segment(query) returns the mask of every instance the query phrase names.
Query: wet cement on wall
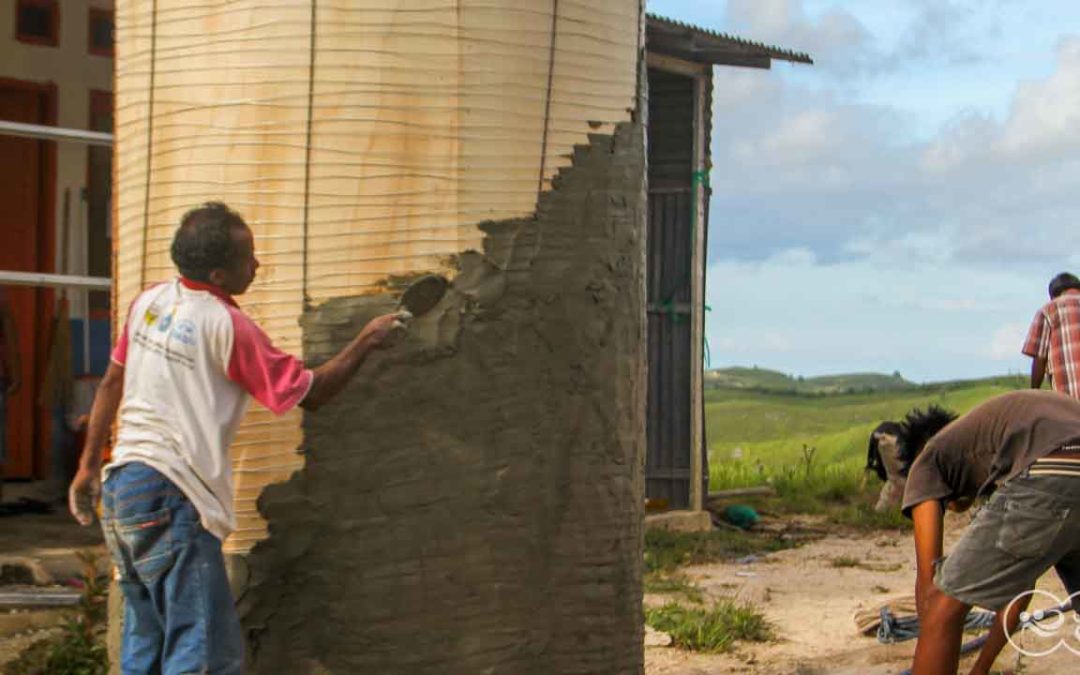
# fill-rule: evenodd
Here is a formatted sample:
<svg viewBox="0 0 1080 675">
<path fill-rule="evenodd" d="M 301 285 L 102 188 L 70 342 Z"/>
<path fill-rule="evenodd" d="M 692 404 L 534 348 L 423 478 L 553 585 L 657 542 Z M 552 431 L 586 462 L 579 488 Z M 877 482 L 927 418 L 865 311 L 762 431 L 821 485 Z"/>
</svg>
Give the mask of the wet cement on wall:
<svg viewBox="0 0 1080 675">
<path fill-rule="evenodd" d="M 645 157 L 642 122 L 638 119 L 579 148 L 532 218 L 482 224 L 485 250 L 459 256 L 459 273 L 437 310 L 415 322 L 403 343 L 374 355 L 339 398 L 304 420 L 306 466 L 288 482 L 267 488 L 259 502 L 271 535 L 249 554 L 240 604 L 253 673 L 515 673 L 638 673 L 642 671 L 641 583 L 645 385 L 644 293 Z M 394 293 L 336 300 L 311 310 L 302 318 L 306 358 L 315 365 L 345 345 L 368 319 L 395 307 Z"/>
</svg>

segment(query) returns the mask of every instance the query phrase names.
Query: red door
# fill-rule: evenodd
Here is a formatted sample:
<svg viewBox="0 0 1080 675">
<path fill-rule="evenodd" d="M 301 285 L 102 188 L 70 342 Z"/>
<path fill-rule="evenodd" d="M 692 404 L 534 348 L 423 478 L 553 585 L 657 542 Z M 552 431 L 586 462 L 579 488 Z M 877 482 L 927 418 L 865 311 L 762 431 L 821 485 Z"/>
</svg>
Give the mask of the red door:
<svg viewBox="0 0 1080 675">
<path fill-rule="evenodd" d="M 52 272 L 54 239 L 52 235 L 55 171 L 55 148 L 52 142 L 0 135 L 0 205 L 0 270 Z M 48 330 L 52 301 L 52 292 L 37 288 L 8 286 L 5 292 L 17 327 L 21 366 L 21 388 L 7 403 L 7 460 L 3 468 L 5 479 L 44 477 L 47 460 L 48 425 L 38 402 L 40 385 L 48 343 Z M 0 120 L 50 125 L 53 121 L 52 89 L 47 86 L 0 79 Z"/>
</svg>

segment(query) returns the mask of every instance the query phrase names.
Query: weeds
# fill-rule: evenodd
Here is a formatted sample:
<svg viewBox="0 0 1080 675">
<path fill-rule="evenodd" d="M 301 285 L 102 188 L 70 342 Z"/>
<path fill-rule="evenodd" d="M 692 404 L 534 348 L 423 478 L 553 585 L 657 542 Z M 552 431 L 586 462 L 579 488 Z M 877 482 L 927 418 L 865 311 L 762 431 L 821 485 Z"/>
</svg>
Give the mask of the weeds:
<svg viewBox="0 0 1080 675">
<path fill-rule="evenodd" d="M 720 530 L 697 533 L 678 533 L 655 529 L 645 532 L 645 573 L 662 573 L 670 575 L 676 568 L 683 565 L 700 564 L 735 558 L 750 554 L 771 552 L 794 546 L 794 542 L 755 534 L 730 530 Z"/>
<path fill-rule="evenodd" d="M 835 568 L 857 568 L 873 572 L 893 572 L 902 569 L 902 564 L 879 564 L 868 562 L 849 556 L 839 556 L 831 560 L 831 566 Z"/>
<path fill-rule="evenodd" d="M 875 510 L 867 499 L 856 498 L 855 503 L 850 503 L 834 509 L 829 513 L 830 519 L 834 523 L 867 530 L 896 529 L 911 529 L 911 521 L 902 515 L 899 509 L 890 509 L 880 512 Z"/>
<path fill-rule="evenodd" d="M 702 604 L 704 597 L 702 591 L 683 574 L 667 574 L 659 572 L 653 572 L 645 575 L 644 580 L 644 589 L 646 593 L 667 594 L 677 594 L 681 595 L 691 602 L 697 604 Z"/>
<path fill-rule="evenodd" d="M 107 649 L 104 638 L 106 619 L 106 606 L 107 580 L 97 574 L 97 555 L 88 551 L 76 553 L 83 567 L 81 578 L 84 590 L 75 616 L 67 620 L 60 634 L 35 643 L 15 661 L 8 664 L 4 670 L 4 675 L 105 675 L 108 671 Z"/>
<path fill-rule="evenodd" d="M 712 488 L 727 488 L 766 484 L 775 488 L 776 498 L 748 499 L 747 502 L 763 511 L 779 514 L 805 514 L 824 515 L 832 523 L 866 530 L 910 528 L 910 522 L 896 508 L 881 513 L 873 509 L 881 485 L 875 480 L 868 480 L 863 469 L 863 457 L 829 458 L 809 444 L 803 444 L 800 458 L 793 463 L 767 465 L 759 461 L 752 464 L 741 462 L 729 462 L 714 464 L 709 475 Z"/>
<path fill-rule="evenodd" d="M 736 641 L 766 642 L 775 639 L 775 627 L 752 605 L 737 602 L 731 599 L 722 599 L 709 608 L 690 608 L 674 603 L 669 603 L 659 608 L 646 609 L 646 622 L 655 629 L 670 634 L 676 645 L 691 650 L 712 653 L 728 652 Z"/>
</svg>

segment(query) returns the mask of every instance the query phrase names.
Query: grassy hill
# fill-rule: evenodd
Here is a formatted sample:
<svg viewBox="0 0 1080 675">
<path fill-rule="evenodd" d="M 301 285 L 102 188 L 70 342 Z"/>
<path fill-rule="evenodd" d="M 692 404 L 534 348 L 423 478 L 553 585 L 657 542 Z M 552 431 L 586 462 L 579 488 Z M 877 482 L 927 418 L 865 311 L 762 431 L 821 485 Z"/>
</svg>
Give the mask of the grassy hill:
<svg viewBox="0 0 1080 675">
<path fill-rule="evenodd" d="M 869 432 L 883 420 L 898 419 L 911 409 L 935 403 L 961 414 L 994 395 L 1025 387 L 1027 378 L 1015 376 L 908 386 L 902 389 L 850 394 L 800 394 L 784 390 L 769 391 L 714 387 L 704 393 L 711 490 L 772 483 L 788 500 L 823 493 L 866 493 L 876 491 L 876 483 L 862 485 Z M 838 376 L 835 381 L 852 382 L 848 376 Z M 774 375 L 767 375 L 768 381 L 777 381 Z"/>
<path fill-rule="evenodd" d="M 705 376 L 706 387 L 723 389 L 809 395 L 821 395 L 886 391 L 901 391 L 915 389 L 920 385 L 905 380 L 899 373 L 888 375 L 877 373 L 857 373 L 806 378 L 791 376 L 781 372 L 760 368 L 733 367 L 708 371 Z"/>
</svg>

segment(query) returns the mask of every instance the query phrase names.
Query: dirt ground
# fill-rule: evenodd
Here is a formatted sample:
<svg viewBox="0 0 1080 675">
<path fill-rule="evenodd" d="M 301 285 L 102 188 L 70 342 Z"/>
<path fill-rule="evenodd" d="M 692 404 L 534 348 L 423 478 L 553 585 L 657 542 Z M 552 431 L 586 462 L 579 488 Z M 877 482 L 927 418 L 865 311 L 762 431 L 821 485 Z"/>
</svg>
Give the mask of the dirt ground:
<svg viewBox="0 0 1080 675">
<path fill-rule="evenodd" d="M 19 571 L 32 569 L 36 582 L 52 589 L 61 588 L 71 579 L 79 576 L 82 571 L 81 563 L 75 555 L 76 551 L 92 551 L 99 556 L 99 571 L 105 571 L 109 563 L 100 528 L 96 527 L 81 528 L 61 506 L 57 506 L 51 515 L 23 515 L 0 518 L 0 569 L 7 567 L 10 585 L 0 584 L 0 593 L 19 590 L 30 590 Z M 57 631 L 67 615 L 64 611 L 54 609 L 34 610 L 0 607 L 0 670 L 33 643 Z"/>
<path fill-rule="evenodd" d="M 753 603 L 777 626 L 780 640 L 769 644 L 740 643 L 731 655 L 701 655 L 670 647 L 646 647 L 646 675 L 695 675 L 731 673 L 775 675 L 896 675 L 910 667 L 915 641 L 886 645 L 858 633 L 853 620 L 854 613 L 914 594 L 915 559 L 910 533 L 865 534 L 839 531 L 801 547 L 770 554 L 749 563 L 723 563 L 688 567 L 681 570 L 710 598 L 733 597 Z M 1080 671 L 1080 658 L 1061 648 L 1055 655 L 1038 658 L 1022 657 L 1023 675 L 1046 675 Z M 951 516 L 947 524 L 946 552 L 962 531 L 967 516 Z M 995 665 L 1005 673 L 1017 668 L 1018 653 L 1008 646 Z M 1065 597 L 1056 576 L 1050 572 L 1038 585 Z M 663 604 L 669 597 L 649 594 L 644 600 L 648 606 Z M 846 565 L 858 560 L 859 566 L 836 566 L 834 560 Z"/>
<path fill-rule="evenodd" d="M 855 612 L 914 594 L 914 556 L 910 533 L 867 534 L 840 530 L 800 547 L 762 556 L 751 562 L 713 564 L 687 567 L 682 570 L 709 598 L 734 597 L 756 604 L 777 627 L 781 640 L 767 644 L 740 643 L 730 655 L 700 655 L 672 647 L 646 647 L 646 675 L 696 675 L 734 673 L 757 675 L 897 675 L 909 666 L 915 641 L 891 645 L 879 644 L 875 638 L 858 635 L 852 618 Z M 80 528 L 62 511 L 46 516 L 24 516 L 0 519 L 0 558 L 27 557 L 38 561 L 56 583 L 79 573 L 74 551 L 92 549 L 105 556 L 98 528 Z M 0 610 L 0 668 L 36 640 L 45 637 L 63 618 L 57 611 Z M 1055 655 L 1041 658 L 1022 657 L 1023 675 L 1043 675 L 1079 672 L 1080 658 L 1060 649 Z M 963 530 L 964 516 L 949 516 L 947 549 Z M 1017 652 L 1007 647 L 997 665 L 1005 672 L 1017 668 Z M 1042 579 L 1039 586 L 1064 596 L 1057 578 L 1051 573 Z M 670 597 L 650 594 L 644 598 L 648 606 L 662 604 Z M 833 561 L 858 562 L 858 566 L 836 566 Z"/>
</svg>

